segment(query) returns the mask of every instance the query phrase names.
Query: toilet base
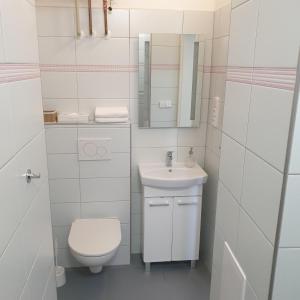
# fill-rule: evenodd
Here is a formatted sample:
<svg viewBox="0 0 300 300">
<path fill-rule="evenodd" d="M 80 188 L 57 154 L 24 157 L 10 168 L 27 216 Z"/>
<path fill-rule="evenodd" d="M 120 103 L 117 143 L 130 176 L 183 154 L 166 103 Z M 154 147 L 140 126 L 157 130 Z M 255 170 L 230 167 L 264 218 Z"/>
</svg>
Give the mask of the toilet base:
<svg viewBox="0 0 300 300">
<path fill-rule="evenodd" d="M 101 272 L 103 268 L 103 266 L 91 266 L 93 267 L 89 267 L 91 273 L 96 274 Z"/>
</svg>

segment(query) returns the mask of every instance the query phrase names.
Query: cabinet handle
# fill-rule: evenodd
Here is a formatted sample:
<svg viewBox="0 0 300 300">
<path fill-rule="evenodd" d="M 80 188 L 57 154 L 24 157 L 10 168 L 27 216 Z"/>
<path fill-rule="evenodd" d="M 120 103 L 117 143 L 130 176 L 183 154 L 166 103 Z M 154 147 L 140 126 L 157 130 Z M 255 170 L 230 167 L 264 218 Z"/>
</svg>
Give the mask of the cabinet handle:
<svg viewBox="0 0 300 300">
<path fill-rule="evenodd" d="M 177 204 L 182 206 L 185 205 L 197 205 L 198 203 L 198 201 L 188 202 L 180 200 L 179 201 L 178 199 Z"/>
<path fill-rule="evenodd" d="M 149 206 L 152 207 L 167 206 L 169 206 L 171 204 L 167 201 L 163 203 L 157 203 L 149 202 Z"/>
</svg>

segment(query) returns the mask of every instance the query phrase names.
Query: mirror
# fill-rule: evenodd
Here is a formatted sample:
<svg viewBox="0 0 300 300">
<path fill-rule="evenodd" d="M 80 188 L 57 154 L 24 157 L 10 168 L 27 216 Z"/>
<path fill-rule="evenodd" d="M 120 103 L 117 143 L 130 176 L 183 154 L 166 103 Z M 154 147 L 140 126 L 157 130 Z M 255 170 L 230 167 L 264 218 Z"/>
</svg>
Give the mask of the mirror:
<svg viewBox="0 0 300 300">
<path fill-rule="evenodd" d="M 138 86 L 139 96 L 139 127 L 144 128 L 185 127 L 199 127 L 200 123 L 200 117 L 202 86 L 204 63 L 204 42 L 201 42 L 198 35 L 192 34 L 139 34 L 139 82 Z"/>
</svg>

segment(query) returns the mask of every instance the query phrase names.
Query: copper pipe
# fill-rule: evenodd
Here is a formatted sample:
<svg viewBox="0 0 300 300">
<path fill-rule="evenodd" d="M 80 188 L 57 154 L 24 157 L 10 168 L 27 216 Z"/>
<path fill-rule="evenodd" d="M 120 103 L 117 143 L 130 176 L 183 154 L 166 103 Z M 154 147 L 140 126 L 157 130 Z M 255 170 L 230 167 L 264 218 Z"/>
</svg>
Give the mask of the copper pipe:
<svg viewBox="0 0 300 300">
<path fill-rule="evenodd" d="M 76 14 L 76 25 L 77 37 L 80 37 L 81 36 L 80 21 L 79 6 L 78 0 L 75 0 Z"/>
<path fill-rule="evenodd" d="M 89 22 L 89 34 L 92 35 L 93 33 L 92 17 L 92 7 L 91 0 L 88 0 L 88 6 Z"/>
<path fill-rule="evenodd" d="M 105 35 L 108 35 L 108 18 L 107 14 L 108 6 L 108 0 L 103 0 L 103 4 L 104 20 L 104 29 Z"/>
</svg>

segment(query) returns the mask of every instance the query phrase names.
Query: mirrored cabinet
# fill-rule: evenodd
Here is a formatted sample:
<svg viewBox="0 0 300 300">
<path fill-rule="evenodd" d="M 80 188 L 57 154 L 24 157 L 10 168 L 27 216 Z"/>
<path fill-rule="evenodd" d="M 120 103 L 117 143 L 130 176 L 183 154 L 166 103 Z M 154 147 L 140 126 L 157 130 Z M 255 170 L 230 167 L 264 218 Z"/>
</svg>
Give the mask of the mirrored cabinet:
<svg viewBox="0 0 300 300">
<path fill-rule="evenodd" d="M 139 127 L 144 128 L 185 127 L 199 127 L 200 121 L 201 99 L 204 68 L 204 44 L 198 35 L 192 34 L 145 34 L 139 34 L 139 83 L 138 87 L 139 95 Z"/>
</svg>

